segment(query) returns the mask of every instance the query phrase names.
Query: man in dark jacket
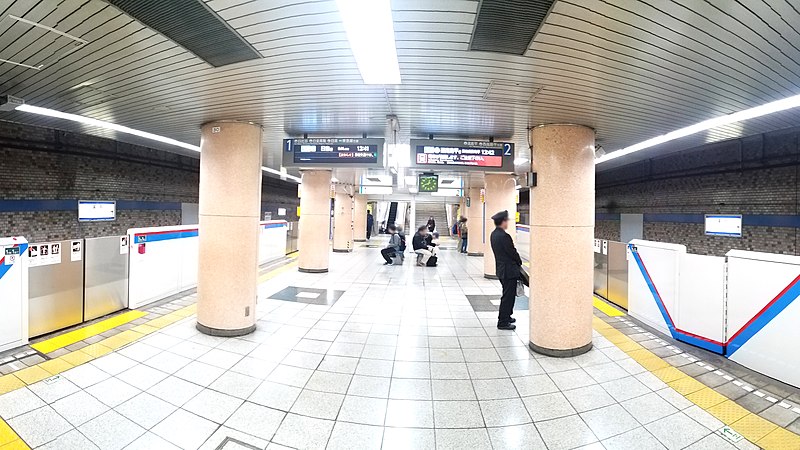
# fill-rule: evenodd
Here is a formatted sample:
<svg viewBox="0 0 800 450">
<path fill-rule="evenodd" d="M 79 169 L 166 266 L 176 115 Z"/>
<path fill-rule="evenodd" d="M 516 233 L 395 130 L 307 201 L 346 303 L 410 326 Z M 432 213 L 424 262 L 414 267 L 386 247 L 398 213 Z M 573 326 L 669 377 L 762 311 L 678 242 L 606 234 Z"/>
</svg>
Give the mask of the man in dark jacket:
<svg viewBox="0 0 800 450">
<path fill-rule="evenodd" d="M 499 312 L 497 329 L 513 330 L 517 327 L 513 324 L 516 320 L 512 317 L 516 294 L 517 281 L 520 277 L 522 261 L 514 245 L 513 238 L 506 232 L 509 222 L 509 211 L 501 211 L 491 217 L 496 227 L 489 237 L 496 264 L 496 275 L 500 280 L 502 287 L 502 294 Z"/>
</svg>

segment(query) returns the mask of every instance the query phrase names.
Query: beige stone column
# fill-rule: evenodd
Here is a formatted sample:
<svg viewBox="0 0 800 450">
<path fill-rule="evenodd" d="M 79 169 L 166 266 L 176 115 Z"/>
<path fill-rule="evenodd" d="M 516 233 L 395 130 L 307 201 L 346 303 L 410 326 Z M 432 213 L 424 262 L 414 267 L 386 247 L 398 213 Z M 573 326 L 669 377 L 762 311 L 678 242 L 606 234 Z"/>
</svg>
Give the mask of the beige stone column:
<svg viewBox="0 0 800 450">
<path fill-rule="evenodd" d="M 329 249 L 331 182 L 332 175 L 330 170 L 303 170 L 302 175 L 302 182 L 300 186 L 300 210 L 298 248 L 298 268 L 300 272 L 320 273 L 327 272 L 329 265 Z"/>
<path fill-rule="evenodd" d="M 507 231 L 516 241 L 516 224 L 515 220 L 516 216 L 516 179 L 514 175 L 506 174 L 498 174 L 486 173 L 484 177 L 485 183 L 485 230 L 484 275 L 486 278 L 497 279 L 496 274 L 495 261 L 490 242 L 490 236 L 495 227 L 494 223 L 491 217 L 498 212 L 508 210 L 510 221 Z"/>
<path fill-rule="evenodd" d="M 553 124 L 536 127 L 530 133 L 533 156 L 532 170 L 538 174 L 538 186 L 531 188 L 530 201 L 531 227 L 530 238 L 531 280 L 530 323 L 530 346 L 534 351 L 551 356 L 573 356 L 589 351 L 592 346 L 593 234 L 595 206 L 594 130 L 580 125 Z"/>
<path fill-rule="evenodd" d="M 354 238 L 354 242 L 366 242 L 367 211 L 367 197 L 363 194 L 354 194 L 354 200 L 353 218 Z"/>
<path fill-rule="evenodd" d="M 262 131 L 258 124 L 220 121 L 204 124 L 201 129 L 201 145 L 199 199 L 199 240 L 197 296 L 197 329 L 203 333 L 218 336 L 237 336 L 250 333 L 255 329 L 258 261 L 260 203 L 261 199 Z"/>
<path fill-rule="evenodd" d="M 466 212 L 468 231 L 468 239 L 467 246 L 468 256 L 483 256 L 484 252 L 483 235 L 484 237 L 483 227 L 484 223 L 483 214 L 483 203 L 481 199 L 481 188 L 469 188 L 468 192 L 469 204 L 466 208 Z"/>
<path fill-rule="evenodd" d="M 340 193 L 336 192 L 334 202 L 334 220 L 333 243 L 332 247 L 334 252 L 351 252 L 353 249 L 354 235 L 354 224 L 353 197 L 347 193 Z"/>
</svg>

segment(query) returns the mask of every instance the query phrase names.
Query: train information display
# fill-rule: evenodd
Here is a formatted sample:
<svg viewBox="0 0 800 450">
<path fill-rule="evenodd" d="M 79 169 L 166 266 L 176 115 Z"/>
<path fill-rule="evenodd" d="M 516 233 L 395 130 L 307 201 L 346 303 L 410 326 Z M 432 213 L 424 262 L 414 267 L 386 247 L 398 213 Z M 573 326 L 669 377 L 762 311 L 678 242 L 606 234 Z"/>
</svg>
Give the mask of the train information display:
<svg viewBox="0 0 800 450">
<path fill-rule="evenodd" d="M 411 140 L 412 164 L 420 168 L 432 168 L 437 167 L 442 168 L 489 171 L 503 171 L 514 172 L 514 144 L 505 142 L 465 141 L 437 140 Z"/>
<path fill-rule="evenodd" d="M 383 152 L 384 144 L 384 139 L 370 138 L 306 138 L 302 139 L 284 139 L 283 144 L 283 167 L 347 167 L 384 168 Z"/>
</svg>

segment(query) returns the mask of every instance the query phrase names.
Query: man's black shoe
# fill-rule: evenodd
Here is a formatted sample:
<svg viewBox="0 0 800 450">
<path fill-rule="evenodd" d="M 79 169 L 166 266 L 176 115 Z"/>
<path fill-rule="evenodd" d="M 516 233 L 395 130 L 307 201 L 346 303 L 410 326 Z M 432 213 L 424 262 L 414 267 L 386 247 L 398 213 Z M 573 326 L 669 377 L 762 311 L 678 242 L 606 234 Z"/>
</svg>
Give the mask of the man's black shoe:
<svg viewBox="0 0 800 450">
<path fill-rule="evenodd" d="M 509 319 L 509 323 L 515 323 L 516 321 L 516 319 L 512 317 L 510 318 Z"/>
<path fill-rule="evenodd" d="M 516 326 L 514 324 L 510 323 L 498 323 L 497 328 L 501 330 L 515 330 L 516 328 Z"/>
</svg>

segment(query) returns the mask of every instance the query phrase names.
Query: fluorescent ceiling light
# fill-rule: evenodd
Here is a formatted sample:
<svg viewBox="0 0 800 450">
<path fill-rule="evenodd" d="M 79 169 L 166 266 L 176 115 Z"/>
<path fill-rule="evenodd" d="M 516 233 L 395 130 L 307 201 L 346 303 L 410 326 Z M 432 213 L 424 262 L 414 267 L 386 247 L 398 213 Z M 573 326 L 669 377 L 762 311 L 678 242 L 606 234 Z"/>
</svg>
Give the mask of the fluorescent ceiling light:
<svg viewBox="0 0 800 450">
<path fill-rule="evenodd" d="M 45 108 L 24 104 L 17 107 L 16 110 L 72 121 L 88 125 L 112 130 L 175 146 L 194 151 L 200 152 L 200 147 L 155 134 L 142 131 L 109 122 L 74 114 L 67 113 Z M 302 182 L 300 178 L 293 176 L 271 168 L 262 166 L 262 170 L 299 183 Z"/>
<path fill-rule="evenodd" d="M 352 51 L 365 84 L 401 84 L 401 79 L 394 35 L 390 0 L 336 0 Z"/>
<path fill-rule="evenodd" d="M 284 167 L 280 170 L 273 169 L 269 167 L 261 166 L 262 171 L 277 175 L 282 179 L 288 179 L 293 181 L 299 184 L 303 183 L 302 182 L 301 178 L 294 176 L 290 175 L 286 173 Z"/>
<path fill-rule="evenodd" d="M 166 137 L 134 129 L 109 122 L 74 114 L 66 113 L 50 109 L 24 104 L 15 108 L 20 111 L 43 115 L 62 119 L 107 129 L 144 138 L 198 152 L 200 151 L 200 147 L 195 145 L 189 144 Z"/>
<path fill-rule="evenodd" d="M 730 114 L 717 117 L 655 137 L 619 150 L 608 153 L 596 159 L 594 164 L 598 164 L 624 156 L 664 143 L 700 132 L 709 130 L 718 127 L 755 118 L 766 115 L 800 106 L 800 95 L 796 95 L 784 99 L 772 102 L 756 107 Z"/>
</svg>

